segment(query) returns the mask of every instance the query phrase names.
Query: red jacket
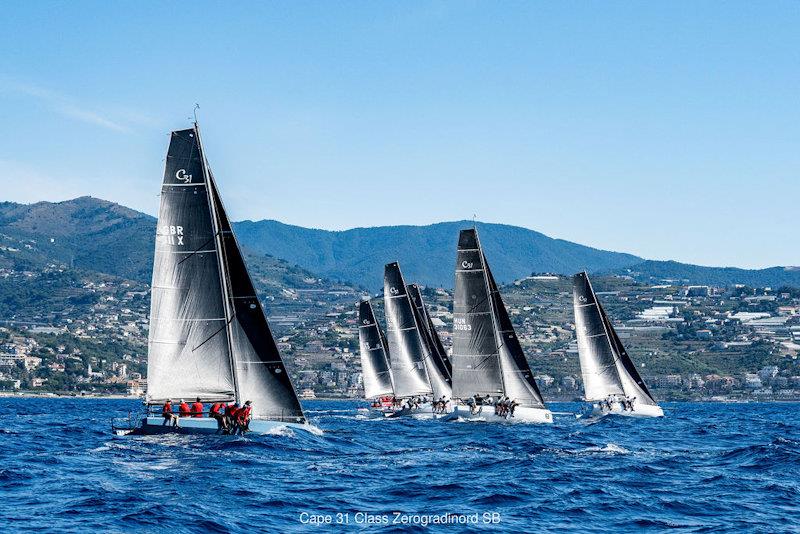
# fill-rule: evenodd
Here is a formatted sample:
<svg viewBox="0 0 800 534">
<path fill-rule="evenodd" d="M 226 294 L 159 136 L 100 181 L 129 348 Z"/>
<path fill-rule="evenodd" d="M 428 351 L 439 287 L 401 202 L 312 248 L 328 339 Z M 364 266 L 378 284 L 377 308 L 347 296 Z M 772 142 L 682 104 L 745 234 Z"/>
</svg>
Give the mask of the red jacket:
<svg viewBox="0 0 800 534">
<path fill-rule="evenodd" d="M 168 413 L 172 414 L 172 407 L 170 402 L 166 402 L 163 407 L 162 410 L 162 415 L 166 415 Z"/>
<path fill-rule="evenodd" d="M 213 405 L 210 410 L 210 414 L 220 414 L 224 405 L 223 403 L 219 402 L 214 404 Z"/>
<path fill-rule="evenodd" d="M 245 424 L 248 420 L 250 416 L 251 412 L 251 406 L 246 406 L 238 410 L 236 414 L 237 421 L 241 424 Z"/>
<path fill-rule="evenodd" d="M 189 405 L 184 402 L 179 405 L 179 412 L 181 416 L 185 416 L 189 415 L 191 411 Z"/>
<path fill-rule="evenodd" d="M 200 402 L 197 402 L 193 403 L 192 408 L 193 417 L 198 417 L 198 418 L 203 416 L 204 405 Z"/>
<path fill-rule="evenodd" d="M 226 406 L 225 414 L 228 416 L 233 417 L 231 418 L 235 417 L 239 409 L 232 404 L 230 404 Z"/>
</svg>

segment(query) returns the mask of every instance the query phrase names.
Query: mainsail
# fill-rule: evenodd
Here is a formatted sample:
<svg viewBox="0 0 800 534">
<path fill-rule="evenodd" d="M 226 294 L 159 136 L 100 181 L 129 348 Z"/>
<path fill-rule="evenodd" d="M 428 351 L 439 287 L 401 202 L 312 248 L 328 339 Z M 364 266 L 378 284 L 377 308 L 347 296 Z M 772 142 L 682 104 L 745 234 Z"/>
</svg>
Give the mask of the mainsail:
<svg viewBox="0 0 800 534">
<path fill-rule="evenodd" d="M 579 356 L 584 384 L 585 397 L 587 401 L 603 400 L 610 395 L 624 395 L 637 398 L 637 402 L 645 404 L 656 404 L 607 317 L 606 313 L 597 299 L 586 272 L 581 272 L 573 276 L 573 295 Z"/>
<path fill-rule="evenodd" d="M 427 308 L 424 303 L 421 292 L 418 285 L 414 284 L 407 285 L 407 291 L 412 301 L 415 311 L 415 315 L 423 341 L 436 371 L 448 385 L 452 385 L 452 368 L 449 357 L 434 326 L 430 315 Z"/>
<path fill-rule="evenodd" d="M 453 351 L 451 360 L 453 372 L 453 397 L 460 399 L 465 399 L 477 394 L 496 396 L 505 392 L 501 367 L 491 293 L 489 289 L 484 260 L 476 230 L 470 229 L 460 231 L 455 272 L 455 285 L 453 309 Z"/>
<path fill-rule="evenodd" d="M 389 362 L 387 341 L 377 321 L 370 300 L 364 300 L 359 303 L 359 339 L 365 395 L 366 398 L 376 398 L 382 395 L 394 395 L 392 375 Z"/>
<path fill-rule="evenodd" d="M 157 229 L 151 293 L 150 328 L 148 346 L 148 374 L 147 403 L 158 403 L 171 399 L 200 397 L 204 401 L 230 400 L 235 398 L 233 370 L 230 355 L 229 341 L 226 329 L 227 319 L 218 254 L 215 225 L 212 214 L 204 163 L 196 128 L 172 132 L 166 162 Z"/>
<path fill-rule="evenodd" d="M 435 393 L 425 362 L 428 357 L 415 316 L 413 306 L 409 297 L 398 263 L 395 262 L 385 265 L 384 284 L 385 311 L 387 326 L 387 334 L 392 374 L 394 379 L 395 393 L 398 397 L 408 397 L 418 395 L 429 395 Z"/>
<path fill-rule="evenodd" d="M 488 278 L 498 334 L 500 340 L 499 351 L 505 394 L 523 406 L 544 408 L 544 402 L 520 343 L 512 324 L 493 276 L 484 255 L 484 263 Z"/>
<path fill-rule="evenodd" d="M 151 321 L 148 360 L 148 403 L 157 403 L 169 398 L 200 398 L 204 401 L 224 400 L 253 401 L 253 417 L 303 423 L 304 415 L 274 341 L 217 189 L 202 152 L 197 125 L 191 129 L 173 132 L 168 153 L 159 217 L 152 290 Z"/>
</svg>

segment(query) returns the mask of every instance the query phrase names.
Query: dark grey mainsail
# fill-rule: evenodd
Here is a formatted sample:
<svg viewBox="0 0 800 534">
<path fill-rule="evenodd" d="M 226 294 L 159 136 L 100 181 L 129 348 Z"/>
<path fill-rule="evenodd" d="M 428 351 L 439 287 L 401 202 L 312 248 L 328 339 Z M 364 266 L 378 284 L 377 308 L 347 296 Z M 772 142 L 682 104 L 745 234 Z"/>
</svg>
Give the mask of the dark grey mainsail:
<svg viewBox="0 0 800 534">
<path fill-rule="evenodd" d="M 504 394 L 523 406 L 544 408 L 544 402 L 520 343 L 512 324 L 493 276 L 484 255 L 484 263 L 487 274 L 493 305 L 493 310 L 500 340 L 499 351 L 505 391 Z"/>
<path fill-rule="evenodd" d="M 418 395 L 429 395 L 434 393 L 425 363 L 427 356 L 425 347 L 421 338 L 411 302 L 398 263 L 395 262 L 385 265 L 384 286 L 385 311 L 387 326 L 387 335 L 392 373 L 396 395 L 403 398 Z"/>
<path fill-rule="evenodd" d="M 277 347 L 243 258 L 241 251 L 213 179 L 213 175 L 209 172 L 207 176 L 217 222 L 218 233 L 226 279 L 230 318 L 228 323 L 232 356 L 235 367 L 234 373 L 237 397 L 240 402 L 252 401 L 252 416 L 256 418 L 299 423 L 306 421 L 303 412 Z"/>
<path fill-rule="evenodd" d="M 385 337 L 377 321 L 370 300 L 363 300 L 358 304 L 359 314 L 359 339 L 365 397 L 369 399 L 394 394 L 392 374 L 390 367 L 388 355 L 388 345 Z"/>
<path fill-rule="evenodd" d="M 415 316 L 420 329 L 420 333 L 426 346 L 429 355 L 438 372 L 447 384 L 452 384 L 452 369 L 449 357 L 434 326 L 430 315 L 427 308 L 424 303 L 420 289 L 416 284 L 408 284 L 407 290 L 415 310 Z"/>
<path fill-rule="evenodd" d="M 253 418 L 298 422 L 304 422 L 304 416 L 274 341 L 202 150 L 197 125 L 191 129 L 173 132 L 168 153 L 159 218 L 152 291 L 150 336 L 148 359 L 148 403 L 161 402 L 168 398 L 200 398 L 204 401 L 224 400 L 253 401 Z"/>
<path fill-rule="evenodd" d="M 204 401 L 231 400 L 235 398 L 234 380 L 227 329 L 226 308 L 221 281 L 216 234 L 206 179 L 205 166 L 196 128 L 172 132 L 167 155 L 158 220 L 151 294 L 150 328 L 148 346 L 148 374 L 147 403 L 160 403 L 167 399 L 200 397 Z"/>
<path fill-rule="evenodd" d="M 623 384 L 617 368 L 617 357 L 613 349 L 602 311 L 587 275 L 584 271 L 573 276 L 573 299 L 579 356 L 584 386 L 584 392 L 587 402 L 605 399 L 610 395 L 625 395 Z"/>
<path fill-rule="evenodd" d="M 453 397 L 459 399 L 466 399 L 476 394 L 497 396 L 505 391 L 503 382 L 491 295 L 489 289 L 484 260 L 476 230 L 470 229 L 460 231 L 455 272 L 455 285 L 453 311 L 454 322 L 453 329 L 452 377 Z"/>
</svg>

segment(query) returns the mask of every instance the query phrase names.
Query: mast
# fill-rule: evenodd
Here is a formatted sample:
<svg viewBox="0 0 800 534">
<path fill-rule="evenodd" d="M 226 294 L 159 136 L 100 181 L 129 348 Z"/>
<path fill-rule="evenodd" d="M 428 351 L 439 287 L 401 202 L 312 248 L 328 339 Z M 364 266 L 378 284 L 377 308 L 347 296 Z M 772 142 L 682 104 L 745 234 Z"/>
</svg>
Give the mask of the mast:
<svg viewBox="0 0 800 534">
<path fill-rule="evenodd" d="M 222 234 L 220 230 L 219 217 L 216 208 L 216 203 L 212 196 L 211 188 L 212 180 L 203 148 L 198 124 L 196 120 L 193 126 L 200 155 L 204 181 L 206 185 L 206 192 L 211 213 L 212 226 L 216 243 L 216 256 L 218 261 L 220 281 L 225 309 L 225 330 L 228 341 L 228 356 L 232 371 L 235 401 L 241 403 L 236 366 L 232 350 L 233 342 L 230 327 L 233 317 L 233 311 L 231 307 L 231 299 L 229 293 L 229 277 L 223 255 L 223 249 Z"/>
</svg>

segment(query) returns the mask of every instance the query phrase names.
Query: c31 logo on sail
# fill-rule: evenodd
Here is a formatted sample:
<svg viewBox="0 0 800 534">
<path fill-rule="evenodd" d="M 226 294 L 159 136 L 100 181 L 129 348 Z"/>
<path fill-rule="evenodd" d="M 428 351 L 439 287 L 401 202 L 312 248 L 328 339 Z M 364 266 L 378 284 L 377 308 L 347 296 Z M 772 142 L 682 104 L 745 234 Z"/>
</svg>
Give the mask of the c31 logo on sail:
<svg viewBox="0 0 800 534">
<path fill-rule="evenodd" d="M 585 296 L 581 295 L 578 298 L 579 302 L 584 303 L 588 302 L 587 301 L 587 298 Z"/>
<path fill-rule="evenodd" d="M 191 183 L 192 179 L 192 175 L 190 174 L 186 174 L 186 170 L 184 169 L 180 169 L 176 172 L 175 177 L 176 179 L 183 182 L 183 183 L 187 184 Z"/>
<path fill-rule="evenodd" d="M 369 320 L 367 319 L 365 319 L 362 321 L 364 325 L 366 325 L 370 324 Z"/>
<path fill-rule="evenodd" d="M 462 269 L 472 269 L 473 267 L 473 263 L 468 261 L 464 260 L 461 264 Z"/>
<path fill-rule="evenodd" d="M 390 293 L 393 295 L 397 295 L 399 294 L 399 290 L 395 287 L 391 287 L 390 289 Z"/>
</svg>

